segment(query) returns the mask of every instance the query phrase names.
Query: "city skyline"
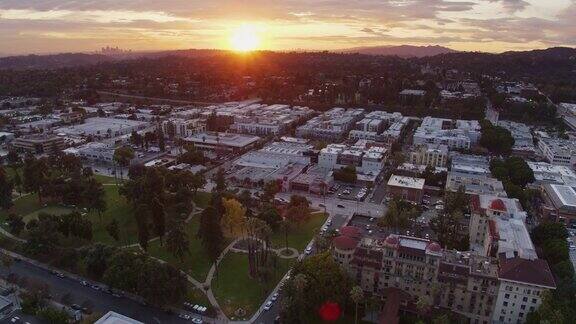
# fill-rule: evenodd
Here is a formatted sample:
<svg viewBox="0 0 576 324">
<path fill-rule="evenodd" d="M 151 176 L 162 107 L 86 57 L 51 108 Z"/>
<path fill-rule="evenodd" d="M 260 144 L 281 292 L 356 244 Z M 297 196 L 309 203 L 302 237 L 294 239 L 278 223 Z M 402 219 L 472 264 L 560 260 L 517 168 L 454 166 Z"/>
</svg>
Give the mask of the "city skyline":
<svg viewBox="0 0 576 324">
<path fill-rule="evenodd" d="M 162 2 L 129 0 L 119 3 L 115 1 L 74 1 L 56 0 L 39 2 L 28 0 L 5 0 L 0 3 L 0 42 L 11 45 L 1 48 L 2 54 L 52 53 L 65 52 L 88 52 L 110 45 L 139 51 L 198 48 L 231 49 L 249 50 L 254 49 L 277 50 L 336 50 L 362 46 L 411 45 L 442 45 L 456 50 L 496 52 L 563 46 L 576 46 L 576 23 L 570 18 L 576 16 L 576 2 L 572 0 L 554 0 L 545 2 L 530 0 L 472 0 L 468 1 L 422 0 L 381 1 L 368 0 L 311 2 L 299 0 L 283 1 L 279 3 L 258 0 L 240 3 L 232 1 L 166 1 Z M 250 46 L 239 45 L 238 34 L 241 38 L 250 42 Z"/>
</svg>

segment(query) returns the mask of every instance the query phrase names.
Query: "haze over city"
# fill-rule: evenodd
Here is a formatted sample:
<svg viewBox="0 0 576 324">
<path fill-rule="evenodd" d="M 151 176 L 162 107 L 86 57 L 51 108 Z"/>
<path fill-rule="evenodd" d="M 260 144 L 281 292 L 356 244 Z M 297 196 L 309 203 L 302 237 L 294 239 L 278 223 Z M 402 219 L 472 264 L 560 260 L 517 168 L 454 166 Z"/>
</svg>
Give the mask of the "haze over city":
<svg viewBox="0 0 576 324">
<path fill-rule="evenodd" d="M 130 0 L 75 1 L 63 0 L 40 1 L 34 0 L 2 0 L 0 4 L 0 43 L 5 45 L 0 48 L 2 54 L 54 53 L 65 52 L 87 52 L 111 45 L 138 51 L 199 48 L 244 50 L 251 49 L 278 50 L 336 50 L 362 46 L 409 45 L 442 45 L 456 50 L 496 52 L 576 45 L 576 2 L 572 0 L 464 0 L 458 1 L 436 0 L 398 0 L 310 1 L 298 0 L 280 1 L 250 0 L 246 1 Z M 251 43 L 238 45 L 238 37 Z"/>
</svg>

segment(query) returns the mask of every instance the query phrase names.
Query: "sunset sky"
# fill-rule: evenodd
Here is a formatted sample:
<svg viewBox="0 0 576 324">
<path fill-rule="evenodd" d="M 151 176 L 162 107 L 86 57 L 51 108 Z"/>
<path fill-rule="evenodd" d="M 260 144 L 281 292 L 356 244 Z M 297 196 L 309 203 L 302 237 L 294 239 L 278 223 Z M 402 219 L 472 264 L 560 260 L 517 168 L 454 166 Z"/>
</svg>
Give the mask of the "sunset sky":
<svg viewBox="0 0 576 324">
<path fill-rule="evenodd" d="M 412 44 L 410 45 L 441 45 L 460 50 L 475 50 L 495 52 L 556 46 L 576 46 L 576 0 L 463 0 L 459 1 L 431 0 L 248 0 L 241 1 L 206 0 L 0 0 L 0 54 L 46 53 L 92 51 L 108 45 L 137 50 L 183 49 L 190 48 L 231 48 L 238 30 L 247 26 L 258 38 L 258 48 L 277 50 L 305 49 L 309 50 L 340 49 L 361 46 Z"/>
</svg>

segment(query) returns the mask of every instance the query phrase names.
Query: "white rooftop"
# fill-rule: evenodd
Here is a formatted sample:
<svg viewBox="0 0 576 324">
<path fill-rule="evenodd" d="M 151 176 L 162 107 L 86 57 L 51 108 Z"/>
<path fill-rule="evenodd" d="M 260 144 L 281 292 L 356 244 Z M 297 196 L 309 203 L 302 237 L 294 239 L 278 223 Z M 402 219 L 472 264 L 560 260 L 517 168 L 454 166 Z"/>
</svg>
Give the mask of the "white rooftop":
<svg viewBox="0 0 576 324">
<path fill-rule="evenodd" d="M 423 189 L 425 183 L 425 179 L 421 178 L 406 177 L 404 176 L 392 175 L 389 180 L 388 182 L 388 186 L 393 186 L 409 188 L 416 189 Z"/>
<path fill-rule="evenodd" d="M 107 313 L 101 318 L 94 323 L 95 324 L 144 324 L 144 323 L 118 313 L 111 311 Z"/>
</svg>

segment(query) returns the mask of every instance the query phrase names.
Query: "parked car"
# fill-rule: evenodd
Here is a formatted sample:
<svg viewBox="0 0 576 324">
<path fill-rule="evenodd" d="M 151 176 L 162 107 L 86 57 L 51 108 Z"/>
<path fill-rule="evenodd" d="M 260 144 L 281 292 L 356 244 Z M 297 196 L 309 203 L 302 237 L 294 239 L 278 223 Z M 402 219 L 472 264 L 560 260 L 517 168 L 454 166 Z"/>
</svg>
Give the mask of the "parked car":
<svg viewBox="0 0 576 324">
<path fill-rule="evenodd" d="M 312 247 L 307 247 L 305 251 L 305 255 L 306 254 L 308 255 L 312 253 Z"/>
<path fill-rule="evenodd" d="M 191 316 L 187 314 L 180 314 L 179 317 L 180 318 L 187 320 L 190 320 L 191 318 Z"/>
<path fill-rule="evenodd" d="M 340 204 L 338 204 L 337 207 L 343 209 L 346 207 Z"/>
<path fill-rule="evenodd" d="M 273 302 L 271 301 L 269 301 L 265 304 L 264 309 L 266 311 L 270 310 L 273 304 Z"/>
<path fill-rule="evenodd" d="M 274 293 L 271 298 L 272 301 L 276 301 L 278 299 L 279 295 L 278 293 Z"/>
<path fill-rule="evenodd" d="M 194 317 L 193 319 L 192 317 L 192 322 L 196 324 L 202 324 L 203 322 L 203 320 L 199 318 Z"/>
</svg>

